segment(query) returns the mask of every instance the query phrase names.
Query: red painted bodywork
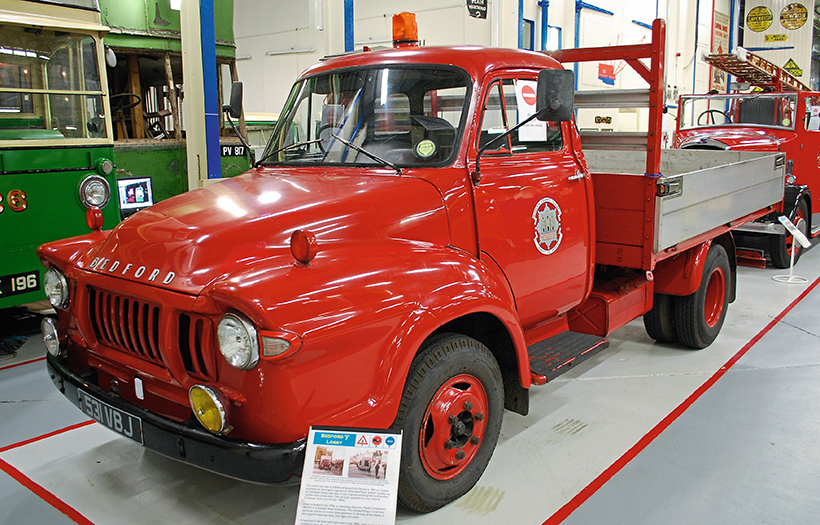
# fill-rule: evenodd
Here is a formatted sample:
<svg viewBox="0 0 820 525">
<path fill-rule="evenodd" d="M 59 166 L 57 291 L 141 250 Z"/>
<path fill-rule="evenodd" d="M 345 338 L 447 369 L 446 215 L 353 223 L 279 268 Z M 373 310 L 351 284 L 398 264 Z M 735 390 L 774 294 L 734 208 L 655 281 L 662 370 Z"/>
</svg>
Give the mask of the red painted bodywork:
<svg viewBox="0 0 820 525">
<path fill-rule="evenodd" d="M 310 425 L 386 428 L 393 423 L 412 359 L 427 337 L 449 323 L 493 322 L 507 340 L 508 353 L 498 359 L 525 389 L 531 385 L 526 345 L 569 329 L 568 317 L 591 296 L 596 263 L 622 267 L 628 275 L 626 286 L 604 287 L 598 292 L 606 306 L 592 324 L 607 333 L 650 309 L 653 285 L 646 272 L 675 253 L 652 254 L 655 181 L 650 177 L 619 176 L 635 182 L 632 189 L 617 181 L 619 205 L 634 200 L 635 211 L 620 210 L 616 229 L 608 225 L 607 197 L 597 190 L 615 175 L 596 174 L 596 195 L 574 123 L 563 123 L 563 148 L 526 157 L 484 155 L 481 159 L 481 185 L 473 185 L 481 106 L 492 80 L 511 75 L 536 80 L 539 70 L 563 66 L 542 53 L 486 48 L 409 48 L 390 51 L 361 53 L 325 61 L 305 71 L 304 77 L 331 70 L 385 64 L 440 64 L 465 70 L 473 88 L 458 152 L 450 166 L 396 170 L 379 167 L 258 167 L 241 176 L 169 199 L 130 217 L 113 230 L 43 245 L 37 250 L 44 264 L 62 269 L 71 285 L 70 307 L 57 313 L 69 333 L 69 365 L 75 373 L 96 368 L 99 387 L 108 392 L 115 383 L 122 399 L 179 422 L 191 418 L 187 391 L 195 384 L 209 384 L 227 397 L 230 437 L 261 443 L 288 443 L 304 438 Z M 279 358 L 263 359 L 251 370 L 234 369 L 221 356 L 215 344 L 217 323 L 228 311 L 244 314 L 262 334 L 287 333 L 301 346 Z M 545 254 L 536 249 L 533 212 L 546 196 L 560 204 L 563 239 L 555 253 Z M 663 22 L 656 21 L 653 42 L 626 57 L 656 89 L 662 84 Z M 289 241 L 297 229 L 315 234 L 315 257 L 307 263 L 294 261 Z M 647 174 L 658 173 L 660 116 L 658 103 L 647 148 Z M 180 349 L 200 345 L 202 351 L 188 364 Z M 680 250 L 705 244 L 723 230 L 705 234 Z M 134 379 L 143 381 L 144 399 L 136 398 Z M 653 65 L 649 70 L 636 59 L 651 56 Z M 150 311 L 156 314 L 149 323 L 141 316 Z M 567 59 L 594 60 L 590 54 Z M 144 326 L 145 330 L 131 330 L 129 323 Z M 89 310 L 101 319 L 94 325 Z"/>
</svg>

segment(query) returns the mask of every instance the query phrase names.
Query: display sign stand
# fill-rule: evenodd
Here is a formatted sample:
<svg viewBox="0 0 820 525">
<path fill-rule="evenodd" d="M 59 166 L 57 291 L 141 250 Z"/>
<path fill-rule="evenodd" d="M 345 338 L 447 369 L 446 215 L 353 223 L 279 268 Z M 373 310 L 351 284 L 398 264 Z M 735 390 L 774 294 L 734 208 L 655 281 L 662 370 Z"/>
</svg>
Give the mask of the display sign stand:
<svg viewBox="0 0 820 525">
<path fill-rule="evenodd" d="M 296 525 L 391 525 L 395 523 L 401 447 L 401 433 L 396 431 L 326 427 L 310 427 L 296 515 Z"/>
<path fill-rule="evenodd" d="M 780 216 L 778 219 L 793 237 L 793 242 L 797 242 L 805 249 L 811 248 L 811 244 L 808 238 L 785 216 Z M 789 275 L 779 275 L 772 277 L 773 281 L 789 284 L 804 284 L 808 283 L 808 279 L 793 275 L 795 260 L 796 249 L 792 249 Z"/>
</svg>

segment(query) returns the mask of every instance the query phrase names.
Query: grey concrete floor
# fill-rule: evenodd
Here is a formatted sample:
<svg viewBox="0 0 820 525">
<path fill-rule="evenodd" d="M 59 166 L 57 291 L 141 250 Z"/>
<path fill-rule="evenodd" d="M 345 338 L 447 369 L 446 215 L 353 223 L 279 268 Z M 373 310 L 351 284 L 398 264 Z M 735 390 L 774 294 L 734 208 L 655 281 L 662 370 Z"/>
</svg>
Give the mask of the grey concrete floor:
<svg viewBox="0 0 820 525">
<path fill-rule="evenodd" d="M 783 271 L 741 268 L 738 295 L 719 339 L 709 348 L 696 352 L 650 341 L 638 320 L 612 334 L 610 348 L 549 385 L 532 389 L 531 413 L 525 417 L 506 412 L 501 437 L 492 462 L 474 490 L 432 515 L 418 515 L 399 509 L 398 523 L 444 523 L 462 519 L 474 523 L 658 524 L 720 524 L 817 523 L 820 512 L 820 453 L 817 446 L 820 417 L 820 291 L 810 290 L 820 279 L 820 249 L 807 252 L 795 271 L 810 281 L 804 285 L 783 285 L 770 279 Z M 55 390 L 45 372 L 44 348 L 38 336 L 32 336 L 13 358 L 0 357 L 0 524 L 120 523 L 293 523 L 299 487 L 268 487 L 239 482 L 183 465 L 145 450 L 88 420 Z M 605 483 L 600 480 L 610 468 L 618 471 Z M 689 407 L 686 400 L 696 392 L 701 394 Z M 741 353 L 742 357 L 727 370 L 723 368 Z"/>
</svg>

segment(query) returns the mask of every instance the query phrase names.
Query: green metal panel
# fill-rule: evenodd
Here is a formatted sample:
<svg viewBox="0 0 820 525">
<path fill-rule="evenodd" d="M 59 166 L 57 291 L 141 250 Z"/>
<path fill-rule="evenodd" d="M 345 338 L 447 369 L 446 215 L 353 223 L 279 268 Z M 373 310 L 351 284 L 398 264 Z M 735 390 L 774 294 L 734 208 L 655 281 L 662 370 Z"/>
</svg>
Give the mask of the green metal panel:
<svg viewBox="0 0 820 525">
<path fill-rule="evenodd" d="M 102 158 L 113 159 L 113 149 L 110 145 L 96 147 L 28 148 L 12 148 L 0 150 L 0 197 L 0 231 L 4 232 L 0 238 L 0 277 L 35 271 L 40 272 L 40 283 L 45 270 L 35 255 L 35 248 L 42 243 L 90 232 L 85 219 L 85 209 L 79 198 L 79 185 L 90 174 L 102 175 L 94 168 Z M 0 308 L 8 307 L 44 299 L 44 293 L 40 289 L 32 292 L 0 298 Z M 104 229 L 112 229 L 120 220 L 118 204 L 112 193 L 112 199 L 102 212 L 105 220 Z M 10 194 L 16 190 L 21 191 L 25 196 L 25 208 L 16 212 Z M 115 177 L 113 173 L 105 177 L 114 192 L 116 191 Z"/>
<path fill-rule="evenodd" d="M 107 45 L 122 48 L 180 52 L 180 12 L 170 9 L 170 0 L 100 0 L 100 7 L 103 25 L 111 26 L 112 30 L 104 39 Z M 215 0 L 214 5 L 216 25 L 215 30 L 217 45 L 217 57 L 235 57 L 233 25 L 233 0 Z"/>
<path fill-rule="evenodd" d="M 187 174 L 186 147 L 185 142 L 168 141 L 145 143 L 119 143 L 115 145 L 115 156 L 119 178 L 148 176 L 152 177 L 152 182 L 154 201 L 157 202 L 187 191 Z M 226 178 L 235 176 L 245 172 L 249 169 L 249 162 L 247 157 L 222 157 L 222 176 Z M 239 143 L 234 141 L 223 141 L 225 145 L 234 145 Z"/>
</svg>

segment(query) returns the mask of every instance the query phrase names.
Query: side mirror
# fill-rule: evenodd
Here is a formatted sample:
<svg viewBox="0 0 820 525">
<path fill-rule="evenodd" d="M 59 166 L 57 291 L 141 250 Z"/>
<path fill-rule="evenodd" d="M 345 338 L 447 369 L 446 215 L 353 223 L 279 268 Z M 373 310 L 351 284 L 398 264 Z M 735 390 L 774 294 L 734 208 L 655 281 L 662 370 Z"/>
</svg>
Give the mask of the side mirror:
<svg viewBox="0 0 820 525">
<path fill-rule="evenodd" d="M 232 83 L 230 99 L 230 104 L 223 105 L 222 110 L 227 113 L 232 119 L 237 119 L 241 118 L 243 93 L 242 82 L 238 81 Z"/>
<path fill-rule="evenodd" d="M 539 72 L 538 78 L 536 111 L 538 115 L 538 120 L 545 121 L 571 121 L 573 114 L 574 92 L 574 72 L 570 70 L 558 69 L 547 69 Z"/>
</svg>

